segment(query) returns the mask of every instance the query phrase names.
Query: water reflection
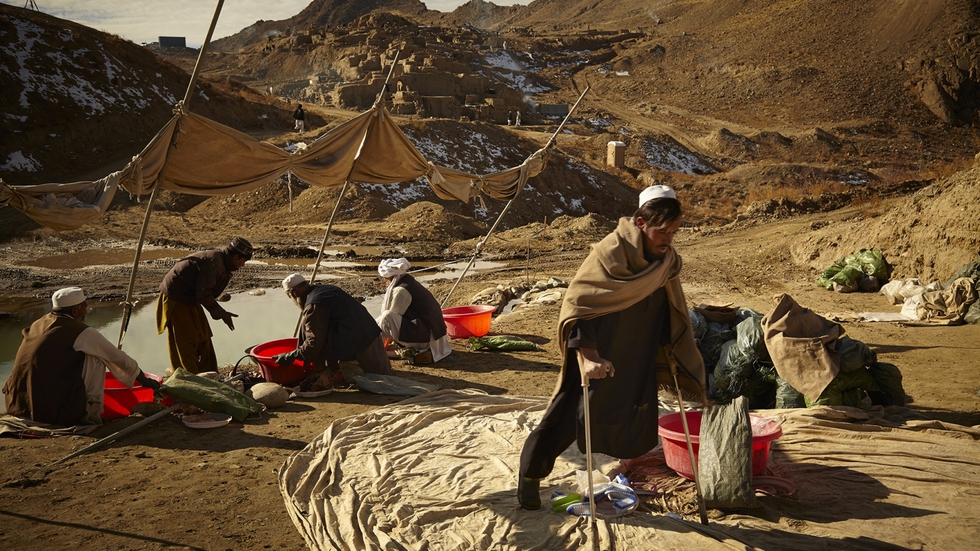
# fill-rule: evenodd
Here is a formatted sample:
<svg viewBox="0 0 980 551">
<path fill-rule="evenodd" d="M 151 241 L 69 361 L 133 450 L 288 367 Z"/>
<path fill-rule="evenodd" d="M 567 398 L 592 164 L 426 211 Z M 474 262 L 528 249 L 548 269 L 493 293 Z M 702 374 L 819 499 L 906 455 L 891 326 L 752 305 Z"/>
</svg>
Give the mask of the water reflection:
<svg viewBox="0 0 980 551">
<path fill-rule="evenodd" d="M 246 349 L 257 344 L 293 336 L 299 316 L 299 309 L 277 287 L 232 295 L 232 300 L 221 305 L 227 310 L 236 314 L 234 331 L 230 331 L 221 321 L 211 320 L 214 347 L 219 365 L 234 364 L 244 356 Z M 166 335 L 157 334 L 155 320 L 155 296 L 137 304 L 133 311 L 122 349 L 138 361 L 143 371 L 163 375 L 169 364 Z M 40 299 L 14 302 L 3 305 L 18 314 L 0 321 L 0 382 L 5 383 L 11 373 L 16 352 L 22 340 L 21 332 L 50 310 L 50 299 Z M 85 323 L 99 331 L 112 343 L 118 342 L 123 309 L 121 305 L 91 301 Z M 459 278 L 468 263 L 467 259 L 453 263 L 419 262 L 413 264 L 412 275 L 421 282 Z M 82 266 L 97 256 L 90 251 L 48 258 L 49 262 L 63 268 Z M 366 299 L 364 305 L 374 318 L 380 313 L 382 295 Z M 468 272 L 504 267 L 505 263 L 476 261 Z M 359 262 L 321 262 L 321 269 L 366 266 Z M 305 260 L 294 260 L 297 264 L 312 266 L 313 262 Z M 321 273 L 318 279 L 331 279 L 337 276 Z M 290 261 L 275 260 L 270 263 L 285 263 Z M 0 411 L 4 410 L 0 400 Z M 445 297 L 435 297 L 440 301 Z"/>
</svg>

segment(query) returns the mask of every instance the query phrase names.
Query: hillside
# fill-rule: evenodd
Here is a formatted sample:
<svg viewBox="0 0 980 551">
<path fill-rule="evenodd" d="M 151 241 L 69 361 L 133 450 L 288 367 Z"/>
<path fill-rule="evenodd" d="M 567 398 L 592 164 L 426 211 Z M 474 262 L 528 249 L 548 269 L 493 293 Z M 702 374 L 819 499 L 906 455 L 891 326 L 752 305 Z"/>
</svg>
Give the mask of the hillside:
<svg viewBox="0 0 980 551">
<path fill-rule="evenodd" d="M 99 178 L 121 167 L 138 153 L 172 116 L 174 105 L 184 97 L 190 74 L 145 48 L 120 38 L 36 11 L 0 4 L 0 103 L 2 107 L 4 132 L 0 132 L 0 175 L 9 185 L 75 181 L 82 177 Z M 246 132 L 283 131 L 293 124 L 287 107 L 253 102 L 259 94 L 237 83 L 201 80 L 189 106 L 195 112 Z"/>
<path fill-rule="evenodd" d="M 778 198 L 824 197 L 812 209 L 857 202 L 871 203 L 915 190 L 971 164 L 979 143 L 972 126 L 980 101 L 978 44 L 971 37 L 980 20 L 974 3 L 933 1 L 907 4 L 897 11 L 886 0 L 856 4 L 837 0 L 799 0 L 774 4 L 767 2 L 675 2 L 650 5 L 633 2 L 558 2 L 538 0 L 526 6 L 503 7 L 475 0 L 450 13 L 401 11 L 393 3 L 390 14 L 351 15 L 341 30 L 321 27 L 308 15 L 330 4 L 314 2 L 291 22 L 293 33 L 286 35 L 283 22 L 264 22 L 280 30 L 236 52 L 217 53 L 205 73 L 216 79 L 231 78 L 260 89 L 329 108 L 364 109 L 373 102 L 397 52 L 398 60 L 390 82 L 392 111 L 423 119 L 435 117 L 505 123 L 508 112 L 522 111 L 525 125 L 547 133 L 556 121 L 543 107 L 570 105 L 586 87 L 590 89 L 569 128 L 578 138 L 559 145 L 569 155 L 605 173 L 606 143 L 619 140 L 626 145 L 624 166 L 611 174 L 634 189 L 652 182 L 666 182 L 694 193 L 692 225 L 720 225 L 761 208 L 752 204 Z"/>
</svg>

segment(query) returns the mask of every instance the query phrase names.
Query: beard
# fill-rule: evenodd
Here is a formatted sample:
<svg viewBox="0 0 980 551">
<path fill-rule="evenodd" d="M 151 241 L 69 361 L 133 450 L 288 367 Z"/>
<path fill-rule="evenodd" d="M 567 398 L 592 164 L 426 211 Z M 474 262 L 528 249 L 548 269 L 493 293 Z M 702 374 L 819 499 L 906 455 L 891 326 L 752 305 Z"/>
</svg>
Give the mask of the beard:
<svg viewBox="0 0 980 551">
<path fill-rule="evenodd" d="M 303 302 L 304 302 L 303 298 L 298 296 L 290 295 L 290 298 L 295 305 L 301 310 L 304 308 Z"/>
</svg>

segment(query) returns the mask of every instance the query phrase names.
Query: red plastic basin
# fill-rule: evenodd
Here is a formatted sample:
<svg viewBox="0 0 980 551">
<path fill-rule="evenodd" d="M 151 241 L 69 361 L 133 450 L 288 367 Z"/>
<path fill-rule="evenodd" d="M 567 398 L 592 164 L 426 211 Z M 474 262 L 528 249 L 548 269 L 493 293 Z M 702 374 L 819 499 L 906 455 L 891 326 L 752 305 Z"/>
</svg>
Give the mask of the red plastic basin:
<svg viewBox="0 0 980 551">
<path fill-rule="evenodd" d="M 107 371 L 105 377 L 103 411 L 100 417 L 105 420 L 120 418 L 130 416 L 132 407 L 140 403 L 154 401 L 154 391 L 135 382 L 132 389 L 127 388 L 113 376 L 111 372 Z"/>
<path fill-rule="evenodd" d="M 693 474 L 680 413 L 671 413 L 658 419 L 658 432 L 661 437 L 666 464 L 683 477 L 693 480 Z M 777 423 L 767 424 L 760 417 L 749 414 L 752 421 L 752 473 L 754 477 L 765 472 L 769 456 L 771 442 L 782 435 L 781 427 Z M 695 460 L 698 461 L 699 441 L 701 418 L 701 412 L 689 410 L 686 414 Z"/>
<path fill-rule="evenodd" d="M 287 386 L 300 382 L 312 372 L 314 366 L 311 361 L 308 365 L 300 360 L 294 360 L 292 364 L 287 366 L 279 366 L 273 358 L 277 355 L 290 352 L 296 349 L 298 338 L 286 338 L 263 343 L 246 350 L 246 353 L 259 363 L 263 378 L 268 381 Z"/>
<path fill-rule="evenodd" d="M 482 337 L 489 332 L 492 319 L 492 315 L 496 308 L 488 305 L 469 305 L 447 308 L 442 310 L 447 327 L 448 337 L 456 338 Z"/>
</svg>

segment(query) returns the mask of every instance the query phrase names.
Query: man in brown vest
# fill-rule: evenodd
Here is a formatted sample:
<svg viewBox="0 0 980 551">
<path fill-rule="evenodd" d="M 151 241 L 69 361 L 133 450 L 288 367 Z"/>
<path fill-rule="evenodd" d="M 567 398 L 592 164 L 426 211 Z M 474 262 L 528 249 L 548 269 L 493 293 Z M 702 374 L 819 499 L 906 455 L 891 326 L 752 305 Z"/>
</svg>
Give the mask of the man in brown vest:
<svg viewBox="0 0 980 551">
<path fill-rule="evenodd" d="M 382 260 L 378 269 L 379 274 L 388 283 L 382 304 L 382 313 L 375 319 L 382 331 L 382 336 L 391 341 L 392 345 L 422 351 L 414 356 L 413 363 L 425 364 L 439 361 L 449 355 L 452 350 L 447 335 L 447 329 L 440 305 L 430 292 L 407 272 L 410 267 L 409 261 L 404 258 Z"/>
<path fill-rule="evenodd" d="M 211 338 L 213 334 L 204 311 L 206 309 L 214 320 L 222 320 L 230 329 L 234 330 L 233 318 L 238 316 L 223 309 L 216 300 L 224 291 L 231 278 L 233 272 L 241 268 L 252 256 L 253 249 L 250 243 L 241 237 L 235 237 L 228 246 L 221 249 L 197 252 L 178 261 L 165 277 L 160 286 L 156 314 L 158 334 L 167 331 L 169 355 L 172 370 L 182 367 L 193 374 L 217 370 L 217 361 Z"/>
<path fill-rule="evenodd" d="M 7 413 L 14 416 L 54 425 L 99 424 L 102 411 L 106 368 L 123 384 L 131 388 L 135 381 L 149 388 L 160 388 L 158 383 L 146 377 L 135 360 L 117 348 L 96 330 L 84 324 L 87 308 L 86 296 L 81 288 L 69 287 L 55 292 L 52 296 L 53 310 L 23 330 L 23 340 L 16 355 L 12 374 L 3 388 Z"/>
</svg>

